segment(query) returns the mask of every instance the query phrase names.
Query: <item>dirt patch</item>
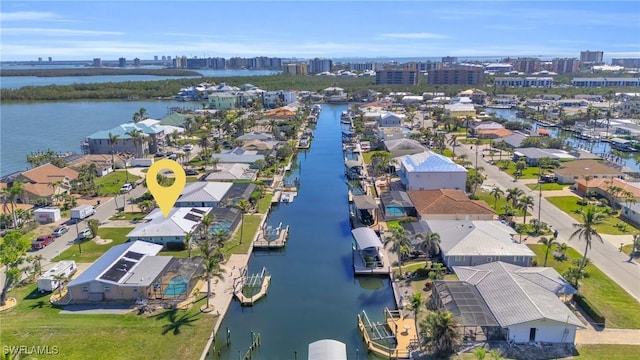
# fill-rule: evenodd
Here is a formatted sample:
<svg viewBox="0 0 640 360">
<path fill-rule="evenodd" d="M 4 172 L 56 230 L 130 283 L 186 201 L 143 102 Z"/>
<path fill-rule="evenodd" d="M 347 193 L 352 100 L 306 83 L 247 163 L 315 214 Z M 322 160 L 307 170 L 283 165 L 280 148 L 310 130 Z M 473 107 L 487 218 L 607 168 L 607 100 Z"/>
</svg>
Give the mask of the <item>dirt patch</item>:
<svg viewBox="0 0 640 360">
<path fill-rule="evenodd" d="M 101 237 L 97 236 L 92 240 L 97 244 L 100 245 L 105 245 L 110 243 L 114 241 L 111 239 L 102 239 Z"/>
<path fill-rule="evenodd" d="M 6 303 L 5 305 L 0 307 L 0 312 L 2 312 L 10 309 L 16 306 L 17 305 L 17 301 L 15 298 L 11 297 L 10 297 L 6 299 Z"/>
</svg>

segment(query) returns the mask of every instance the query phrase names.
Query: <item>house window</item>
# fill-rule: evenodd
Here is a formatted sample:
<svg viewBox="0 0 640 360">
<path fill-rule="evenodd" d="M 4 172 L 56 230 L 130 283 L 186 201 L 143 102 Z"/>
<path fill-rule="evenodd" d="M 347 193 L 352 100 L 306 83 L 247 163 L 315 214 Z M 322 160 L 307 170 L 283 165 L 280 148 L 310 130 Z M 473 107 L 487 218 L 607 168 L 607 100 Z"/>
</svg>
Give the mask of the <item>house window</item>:
<svg viewBox="0 0 640 360">
<path fill-rule="evenodd" d="M 522 256 L 515 256 L 514 258 L 514 262 L 524 262 L 524 257 Z"/>
<path fill-rule="evenodd" d="M 492 257 L 487 257 L 487 262 L 493 262 L 494 260 L 494 258 Z"/>
<path fill-rule="evenodd" d="M 110 287 L 109 285 L 105 285 L 104 288 L 104 292 L 108 292 L 110 291 Z"/>
<path fill-rule="evenodd" d="M 89 290 L 89 286 L 85 285 L 86 286 L 82 286 L 82 291 L 84 292 L 88 292 Z"/>
<path fill-rule="evenodd" d="M 463 256 L 455 256 L 454 259 L 454 261 L 459 262 L 464 261 L 465 259 L 465 257 Z"/>
</svg>

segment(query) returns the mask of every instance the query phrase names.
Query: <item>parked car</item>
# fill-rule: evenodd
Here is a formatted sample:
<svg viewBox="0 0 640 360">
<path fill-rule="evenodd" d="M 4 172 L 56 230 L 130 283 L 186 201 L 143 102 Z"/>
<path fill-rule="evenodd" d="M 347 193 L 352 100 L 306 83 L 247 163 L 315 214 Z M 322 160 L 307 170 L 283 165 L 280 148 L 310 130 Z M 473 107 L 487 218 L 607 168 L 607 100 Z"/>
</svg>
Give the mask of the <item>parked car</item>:
<svg viewBox="0 0 640 360">
<path fill-rule="evenodd" d="M 191 176 L 198 175 L 198 171 L 194 169 L 186 169 L 185 172 L 186 175 Z"/>
<path fill-rule="evenodd" d="M 133 185 L 129 183 L 125 183 L 120 189 L 120 193 L 126 193 L 130 192 L 133 188 Z"/>
<path fill-rule="evenodd" d="M 193 151 L 194 147 L 192 144 L 187 144 L 183 146 L 182 150 L 186 152 L 188 151 L 190 151 L 188 152 Z"/>
<path fill-rule="evenodd" d="M 68 232 L 68 227 L 64 226 L 61 226 L 57 228 L 51 233 L 56 237 L 59 237 Z"/>
<path fill-rule="evenodd" d="M 55 241 L 55 236 L 51 235 L 41 235 L 36 239 L 32 242 L 31 247 L 36 250 L 41 249 L 45 247 L 51 243 Z"/>
<path fill-rule="evenodd" d="M 78 233 L 78 238 L 81 239 L 87 238 L 93 235 L 90 229 L 88 228 L 86 228 Z"/>
</svg>

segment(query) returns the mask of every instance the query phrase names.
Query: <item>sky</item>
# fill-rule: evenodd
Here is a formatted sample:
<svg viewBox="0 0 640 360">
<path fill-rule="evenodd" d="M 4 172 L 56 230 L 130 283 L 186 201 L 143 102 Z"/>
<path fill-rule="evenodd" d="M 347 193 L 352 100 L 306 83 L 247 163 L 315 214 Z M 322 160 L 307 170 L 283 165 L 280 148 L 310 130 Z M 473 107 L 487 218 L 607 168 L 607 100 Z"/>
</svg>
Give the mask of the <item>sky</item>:
<svg viewBox="0 0 640 360">
<path fill-rule="evenodd" d="M 198 57 L 266 56 L 290 58 L 418 57 L 551 56 L 579 57 L 579 51 L 602 50 L 605 57 L 640 57 L 640 1 L 495 1 L 321 1 L 184 1 L 180 0 L 128 1 L 23 1 L 3 0 L 0 4 L 0 61 L 25 61 L 51 57 L 55 60 L 84 60 L 98 57 L 104 60 L 114 60 L 120 57 L 150 59 L 156 55 Z"/>
</svg>

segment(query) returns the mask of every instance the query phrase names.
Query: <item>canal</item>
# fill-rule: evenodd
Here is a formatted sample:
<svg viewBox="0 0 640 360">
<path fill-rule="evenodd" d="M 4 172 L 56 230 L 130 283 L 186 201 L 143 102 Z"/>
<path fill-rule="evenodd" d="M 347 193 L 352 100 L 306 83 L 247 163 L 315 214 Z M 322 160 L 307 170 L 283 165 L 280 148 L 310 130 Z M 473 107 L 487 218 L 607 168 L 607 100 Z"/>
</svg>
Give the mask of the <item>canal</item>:
<svg viewBox="0 0 640 360">
<path fill-rule="evenodd" d="M 216 337 L 216 351 L 211 351 L 211 359 L 238 359 L 243 357 L 250 345 L 252 331 L 261 334 L 261 346 L 253 359 L 294 359 L 296 353 L 299 360 L 307 359 L 307 344 L 327 337 L 346 343 L 349 358 L 366 359 L 365 352 L 357 326 L 357 315 L 364 309 L 373 320 L 382 321 L 384 307 L 395 308 L 390 280 L 378 278 L 354 278 L 351 263 L 352 238 L 349 225 L 347 191 L 341 143 L 340 115 L 347 105 L 323 105 L 310 150 L 300 153 L 289 177 L 300 178 L 299 194 L 292 203 L 275 205 L 267 223 L 276 226 L 281 222 L 290 226 L 290 239 L 283 251 L 254 252 L 249 263 L 249 273 L 257 273 L 264 267 L 273 275 L 267 297 L 260 300 L 252 307 L 244 308 L 234 299 Z M 231 332 L 231 345 L 226 347 L 226 328 Z"/>
</svg>

